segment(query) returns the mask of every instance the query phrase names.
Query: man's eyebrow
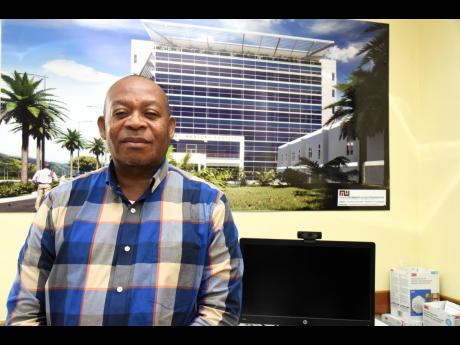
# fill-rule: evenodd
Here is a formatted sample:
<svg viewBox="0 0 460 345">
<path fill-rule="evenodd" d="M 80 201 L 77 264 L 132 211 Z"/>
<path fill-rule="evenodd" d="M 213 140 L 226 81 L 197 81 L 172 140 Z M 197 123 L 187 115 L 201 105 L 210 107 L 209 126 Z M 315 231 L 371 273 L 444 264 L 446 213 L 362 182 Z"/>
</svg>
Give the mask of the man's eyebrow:
<svg viewBox="0 0 460 345">
<path fill-rule="evenodd" d="M 129 100 L 114 100 L 116 101 L 112 102 L 112 107 L 119 105 L 128 106 L 130 106 L 132 102 Z M 156 101 L 154 100 L 147 100 L 141 102 L 143 106 L 152 105 L 156 105 L 160 104 Z"/>
<path fill-rule="evenodd" d="M 113 107 L 119 105 L 125 106 L 129 106 L 130 102 L 129 101 L 121 100 L 117 100 L 113 102 L 112 102 L 111 106 Z"/>
</svg>

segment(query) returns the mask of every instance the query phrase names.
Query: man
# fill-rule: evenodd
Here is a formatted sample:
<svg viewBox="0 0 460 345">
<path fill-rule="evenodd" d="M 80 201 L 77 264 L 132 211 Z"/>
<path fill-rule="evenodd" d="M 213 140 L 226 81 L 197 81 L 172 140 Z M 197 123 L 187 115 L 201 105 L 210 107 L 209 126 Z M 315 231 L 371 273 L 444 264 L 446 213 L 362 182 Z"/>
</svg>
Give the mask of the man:
<svg viewBox="0 0 460 345">
<path fill-rule="evenodd" d="M 51 183 L 58 180 L 55 172 L 49 169 L 50 167 L 49 163 L 45 163 L 44 168 L 36 172 L 31 180 L 37 185 L 37 195 L 35 205 L 35 209 L 37 212 L 43 200 L 45 195 L 51 190 Z"/>
<path fill-rule="evenodd" d="M 238 323 L 241 305 L 243 265 L 236 227 L 225 195 L 214 186 L 169 165 L 165 157 L 168 146 L 175 132 L 175 119 L 170 115 L 167 97 L 160 87 L 151 80 L 137 76 L 130 76 L 117 81 L 107 92 L 103 116 L 98 119 L 100 134 L 107 142 L 112 158 L 110 166 L 82 176 L 51 191 L 38 211 L 19 259 L 18 275 L 8 298 L 7 324 L 88 325 L 234 325 Z"/>
</svg>

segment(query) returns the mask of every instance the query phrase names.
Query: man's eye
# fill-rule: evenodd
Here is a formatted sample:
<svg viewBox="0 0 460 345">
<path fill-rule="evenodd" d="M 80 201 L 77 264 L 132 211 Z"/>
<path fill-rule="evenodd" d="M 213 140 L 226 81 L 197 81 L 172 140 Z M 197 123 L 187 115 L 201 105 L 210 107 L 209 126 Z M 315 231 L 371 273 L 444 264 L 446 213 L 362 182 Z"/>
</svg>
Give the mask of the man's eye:
<svg viewBox="0 0 460 345">
<path fill-rule="evenodd" d="M 127 115 L 127 112 L 125 111 L 117 111 L 119 112 L 115 112 L 115 116 L 120 117 Z"/>
<path fill-rule="evenodd" d="M 157 115 L 157 113 L 153 112 L 146 112 L 145 115 L 151 118 L 156 117 Z"/>
</svg>

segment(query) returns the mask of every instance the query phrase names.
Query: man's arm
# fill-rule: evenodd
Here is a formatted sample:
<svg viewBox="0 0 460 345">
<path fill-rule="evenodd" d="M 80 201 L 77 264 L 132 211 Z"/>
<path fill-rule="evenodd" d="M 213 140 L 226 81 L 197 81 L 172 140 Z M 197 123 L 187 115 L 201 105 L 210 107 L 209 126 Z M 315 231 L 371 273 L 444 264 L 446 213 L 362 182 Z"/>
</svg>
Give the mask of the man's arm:
<svg viewBox="0 0 460 345">
<path fill-rule="evenodd" d="M 7 314 L 6 325 L 46 325 L 45 300 L 45 285 L 52 267 L 55 257 L 54 234 L 52 227 L 50 205 L 51 205 L 49 195 L 42 204 L 39 209 L 30 228 L 26 241 L 19 254 L 17 275 L 9 294 L 7 302 Z"/>
<path fill-rule="evenodd" d="M 208 255 L 204 269 L 202 282 L 198 296 L 198 316 L 191 325 L 237 325 L 241 310 L 243 263 L 238 241 L 238 232 L 233 219 L 228 201 L 223 193 L 216 203 L 212 213 L 212 219 L 211 240 L 208 250 Z"/>
<path fill-rule="evenodd" d="M 32 179 L 32 180 L 36 185 L 37 183 L 38 175 L 38 171 L 36 171 L 33 176 Z"/>
</svg>

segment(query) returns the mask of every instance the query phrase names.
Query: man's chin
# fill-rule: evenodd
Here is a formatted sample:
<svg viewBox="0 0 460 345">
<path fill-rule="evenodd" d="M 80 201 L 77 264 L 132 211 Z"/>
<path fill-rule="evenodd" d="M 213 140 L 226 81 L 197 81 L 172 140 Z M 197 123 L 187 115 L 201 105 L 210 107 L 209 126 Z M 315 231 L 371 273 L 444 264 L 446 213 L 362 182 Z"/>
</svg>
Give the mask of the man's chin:
<svg viewBox="0 0 460 345">
<path fill-rule="evenodd" d="M 125 166 L 134 168 L 143 167 L 147 168 L 152 167 L 154 167 L 160 165 L 161 163 L 154 159 L 149 159 L 132 156 L 128 157 L 126 157 L 115 159 L 117 163 L 118 163 Z"/>
</svg>

